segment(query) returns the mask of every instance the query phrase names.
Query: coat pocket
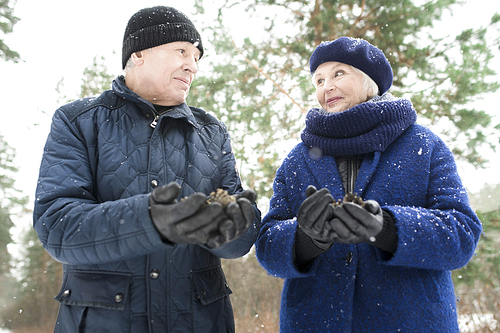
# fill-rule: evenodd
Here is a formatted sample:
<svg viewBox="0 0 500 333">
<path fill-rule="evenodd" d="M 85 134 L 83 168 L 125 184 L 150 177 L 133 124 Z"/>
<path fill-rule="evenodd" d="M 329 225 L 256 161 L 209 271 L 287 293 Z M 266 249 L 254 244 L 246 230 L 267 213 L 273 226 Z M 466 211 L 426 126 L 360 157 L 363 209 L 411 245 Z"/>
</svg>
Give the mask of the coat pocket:
<svg viewBox="0 0 500 333">
<path fill-rule="evenodd" d="M 228 285 L 224 274 L 221 266 L 218 266 L 207 269 L 198 271 L 193 271 L 192 274 L 196 290 L 196 296 L 199 301 L 204 305 L 206 305 L 230 295 L 232 292 Z"/>
<path fill-rule="evenodd" d="M 131 274 L 110 272 L 78 271 L 68 271 L 64 278 L 61 290 L 55 298 L 62 304 L 87 307 L 95 307 L 116 310 L 124 310 L 129 300 L 131 278 Z"/>
</svg>

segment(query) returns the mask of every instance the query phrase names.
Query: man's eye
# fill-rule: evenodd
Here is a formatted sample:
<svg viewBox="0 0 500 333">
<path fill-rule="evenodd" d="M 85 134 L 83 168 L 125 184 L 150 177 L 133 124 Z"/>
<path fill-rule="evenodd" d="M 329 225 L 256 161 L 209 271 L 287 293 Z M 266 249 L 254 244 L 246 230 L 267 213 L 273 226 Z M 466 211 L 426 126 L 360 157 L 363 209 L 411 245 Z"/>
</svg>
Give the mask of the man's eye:
<svg viewBox="0 0 500 333">
<path fill-rule="evenodd" d="M 184 54 L 186 51 L 183 49 L 178 49 L 178 51 L 182 54 Z"/>
</svg>

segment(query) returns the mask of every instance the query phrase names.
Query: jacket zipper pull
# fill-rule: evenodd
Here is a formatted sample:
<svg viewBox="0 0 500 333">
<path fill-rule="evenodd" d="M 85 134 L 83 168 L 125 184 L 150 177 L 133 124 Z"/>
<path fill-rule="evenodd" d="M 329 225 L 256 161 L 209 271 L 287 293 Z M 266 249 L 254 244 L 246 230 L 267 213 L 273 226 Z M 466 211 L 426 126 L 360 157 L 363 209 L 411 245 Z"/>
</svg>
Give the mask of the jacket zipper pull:
<svg viewBox="0 0 500 333">
<path fill-rule="evenodd" d="M 154 119 L 150 125 L 151 128 L 152 126 L 153 130 L 156 126 L 160 116 L 158 115 L 156 115 Z"/>
</svg>

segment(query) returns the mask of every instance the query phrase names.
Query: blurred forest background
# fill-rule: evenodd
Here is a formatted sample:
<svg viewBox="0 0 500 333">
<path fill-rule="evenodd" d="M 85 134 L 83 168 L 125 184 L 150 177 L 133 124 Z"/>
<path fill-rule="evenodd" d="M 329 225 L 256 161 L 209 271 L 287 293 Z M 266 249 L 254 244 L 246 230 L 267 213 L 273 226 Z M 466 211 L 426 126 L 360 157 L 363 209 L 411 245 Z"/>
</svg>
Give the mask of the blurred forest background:
<svg viewBox="0 0 500 333">
<path fill-rule="evenodd" d="M 476 168 L 482 168 L 500 144 L 500 126 L 487 111 L 475 108 L 475 103 L 486 94 L 498 91 L 500 83 L 496 82 L 492 62 L 495 56 L 500 60 L 500 14 L 491 13 L 491 19 L 479 28 L 444 34 L 433 29 L 444 13 L 460 3 L 456 0 L 349 0 L 345 1 L 327 0 L 306 1 L 302 0 L 198 0 L 191 16 L 214 52 L 203 61 L 204 72 L 195 79 L 187 103 L 213 113 L 227 124 L 232 135 L 233 146 L 245 186 L 255 189 L 259 195 L 259 206 L 264 214 L 267 210 L 275 171 L 288 150 L 298 141 L 305 114 L 309 108 L 316 105 L 315 96 L 308 69 L 308 58 L 319 42 L 345 36 L 363 38 L 382 49 L 392 64 L 394 75 L 392 94 L 411 99 L 419 116 L 418 122 L 429 127 L 439 134 L 452 149 L 457 160 L 465 161 Z M 34 231 L 27 232 L 18 245 L 22 253 L 15 258 L 7 249 L 14 241 L 11 233 L 14 218 L 29 218 L 31 213 L 28 201 L 13 185 L 18 169 L 14 163 L 15 152 L 0 134 L 0 328 L 16 333 L 33 332 L 53 332 L 58 304 L 53 298 L 59 291 L 62 267 L 43 250 Z M 473 206 L 483 222 L 484 232 L 474 257 L 466 267 L 453 272 L 462 332 L 499 332 L 500 325 L 500 184 L 487 184 L 480 192 L 469 194 Z M 267 275 L 259 265 L 253 251 L 243 258 L 223 261 L 227 279 L 234 293 L 231 297 L 238 332 L 278 332 L 281 280 Z M 82 74 L 82 84 L 79 96 L 60 96 L 60 104 L 81 97 L 96 95 L 107 89 L 116 75 L 109 74 L 105 57 L 96 56 Z M 246 39 L 238 45 L 224 25 L 224 18 L 235 10 L 259 21 L 263 28 L 260 38 Z M 0 33 L 9 34 L 19 19 L 14 14 L 14 1 L 0 1 Z M 20 55 L 0 39 L 0 61 L 18 62 Z M 64 84 L 62 80 L 55 90 L 59 91 Z"/>
</svg>

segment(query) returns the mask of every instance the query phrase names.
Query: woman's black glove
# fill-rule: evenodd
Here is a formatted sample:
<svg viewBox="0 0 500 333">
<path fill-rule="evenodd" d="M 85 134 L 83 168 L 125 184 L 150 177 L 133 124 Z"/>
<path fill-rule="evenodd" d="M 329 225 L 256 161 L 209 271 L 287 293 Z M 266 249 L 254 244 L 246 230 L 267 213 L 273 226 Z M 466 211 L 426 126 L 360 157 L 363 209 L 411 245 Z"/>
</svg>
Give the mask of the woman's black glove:
<svg viewBox="0 0 500 333">
<path fill-rule="evenodd" d="M 365 242 L 368 243 L 374 243 L 377 236 L 383 228 L 384 224 L 383 212 L 378 203 L 373 200 L 366 200 L 363 207 L 353 202 L 346 202 L 341 205 L 333 207 L 333 213 L 335 216 L 329 223 L 336 235 L 334 239 L 336 243 L 353 244 Z"/>
<path fill-rule="evenodd" d="M 314 186 L 310 185 L 306 190 L 306 198 L 299 208 L 297 216 L 297 222 L 303 232 L 310 237 L 315 245 L 322 250 L 328 250 L 333 243 L 332 235 L 332 231 L 327 222 L 333 218 L 333 204 L 334 200 L 328 189 L 322 188 L 318 192 Z"/>
<path fill-rule="evenodd" d="M 157 188 L 152 191 L 149 201 L 151 219 L 164 240 L 179 244 L 201 244 L 213 248 L 220 246 L 225 242 L 225 238 L 219 230 L 219 225 L 223 226 L 228 224 L 228 218 L 219 202 L 206 205 L 206 195 L 198 192 L 193 194 L 179 202 L 176 199 L 180 192 L 180 187 L 177 183 L 173 182 Z"/>
<path fill-rule="evenodd" d="M 255 211 L 253 207 L 257 196 L 254 190 L 249 189 L 237 194 L 233 196 L 235 198 L 235 202 L 231 202 L 226 206 L 224 210 L 229 220 L 224 221 L 220 226 L 220 232 L 223 237 L 221 240 L 224 244 L 238 238 L 246 232 L 250 227 L 252 225 L 255 218 Z"/>
</svg>

